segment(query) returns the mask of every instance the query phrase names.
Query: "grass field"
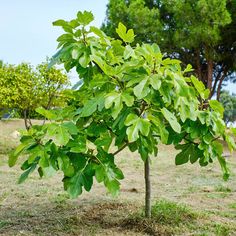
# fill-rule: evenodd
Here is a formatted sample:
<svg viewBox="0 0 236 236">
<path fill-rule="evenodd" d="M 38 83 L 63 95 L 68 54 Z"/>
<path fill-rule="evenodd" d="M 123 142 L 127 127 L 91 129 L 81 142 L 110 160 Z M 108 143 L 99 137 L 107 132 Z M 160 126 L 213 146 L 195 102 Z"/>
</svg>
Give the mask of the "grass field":
<svg viewBox="0 0 236 236">
<path fill-rule="evenodd" d="M 143 218 L 144 183 L 143 172 L 143 164 L 138 155 L 125 151 L 118 156 L 117 162 L 126 175 L 122 183 L 120 195 L 116 198 L 109 196 L 102 185 L 96 184 L 90 193 L 85 192 L 82 196 L 75 200 L 71 200 L 63 190 L 60 173 L 52 178 L 40 180 L 36 172 L 23 184 L 17 185 L 17 179 L 21 173 L 19 166 L 10 169 L 7 164 L 7 154 L 18 144 L 18 138 L 14 136 L 14 131 L 24 127 L 22 120 L 0 121 L 0 235 L 8 236 L 23 235 L 58 235 L 62 236 L 83 235 L 197 235 L 216 235 L 221 236 L 236 235 L 236 154 L 227 159 L 232 173 L 229 181 L 224 183 L 218 163 L 202 168 L 197 165 L 188 164 L 176 167 L 173 162 L 176 152 L 171 146 L 160 146 L 158 158 L 153 158 L 151 179 L 152 185 L 153 218 L 149 221 Z"/>
</svg>

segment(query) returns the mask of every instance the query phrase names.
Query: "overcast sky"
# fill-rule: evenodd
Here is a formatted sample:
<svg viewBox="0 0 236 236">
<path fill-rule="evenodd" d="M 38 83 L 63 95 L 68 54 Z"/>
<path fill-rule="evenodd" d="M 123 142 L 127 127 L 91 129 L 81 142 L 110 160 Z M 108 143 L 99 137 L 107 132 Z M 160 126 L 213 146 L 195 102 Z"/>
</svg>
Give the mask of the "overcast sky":
<svg viewBox="0 0 236 236">
<path fill-rule="evenodd" d="M 16 64 L 23 62 L 29 62 L 34 65 L 38 64 L 45 60 L 47 56 L 50 57 L 55 54 L 57 45 L 56 39 L 63 31 L 58 27 L 53 27 L 52 22 L 58 19 L 62 19 L 69 20 L 74 18 L 79 10 L 84 11 L 82 10 L 92 11 L 95 17 L 94 26 L 100 27 L 105 17 L 106 6 L 109 0 L 0 0 L 0 59 L 7 63 Z M 236 84 L 231 85 L 226 87 L 232 92 L 236 92 Z"/>
</svg>

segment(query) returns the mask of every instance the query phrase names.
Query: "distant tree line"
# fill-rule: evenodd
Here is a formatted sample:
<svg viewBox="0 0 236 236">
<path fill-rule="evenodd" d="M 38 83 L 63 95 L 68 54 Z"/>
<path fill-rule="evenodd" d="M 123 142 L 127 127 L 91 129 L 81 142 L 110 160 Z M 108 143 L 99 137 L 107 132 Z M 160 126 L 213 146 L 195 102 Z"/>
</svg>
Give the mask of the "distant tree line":
<svg viewBox="0 0 236 236">
<path fill-rule="evenodd" d="M 220 101 L 223 105 L 225 110 L 224 113 L 224 119 L 226 123 L 227 124 L 232 123 L 236 121 L 236 94 L 230 94 L 229 91 L 222 91 L 220 99 Z"/>
<path fill-rule="evenodd" d="M 43 62 L 35 67 L 27 63 L 22 63 L 18 65 L 4 64 L 1 60 L 0 67 L 0 110 L 16 110 L 20 117 L 24 118 L 26 128 L 28 129 L 31 125 L 31 119 L 36 115 L 35 110 L 38 107 L 43 107 L 47 109 L 54 107 L 63 106 L 65 99 L 62 93 L 65 88 L 69 85 L 69 79 L 67 75 L 60 69 L 53 67 L 49 69 L 47 62 Z"/>
</svg>

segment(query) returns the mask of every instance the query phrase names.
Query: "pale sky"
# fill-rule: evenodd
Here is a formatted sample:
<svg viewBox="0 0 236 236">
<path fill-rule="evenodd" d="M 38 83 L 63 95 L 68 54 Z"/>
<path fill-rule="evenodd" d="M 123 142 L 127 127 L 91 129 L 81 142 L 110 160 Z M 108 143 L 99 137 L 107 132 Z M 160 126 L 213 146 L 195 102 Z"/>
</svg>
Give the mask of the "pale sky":
<svg viewBox="0 0 236 236">
<path fill-rule="evenodd" d="M 64 32 L 58 27 L 53 27 L 52 22 L 58 19 L 70 20 L 74 18 L 79 10 L 81 11 L 85 10 L 90 11 L 94 14 L 95 18 L 93 25 L 100 27 L 105 17 L 106 6 L 109 0 L 0 0 L 0 60 L 3 60 L 5 63 L 16 64 L 23 62 L 28 62 L 34 65 L 38 64 L 45 60 L 47 56 L 50 57 L 55 54 L 57 45 L 56 39 Z M 227 89 L 236 93 L 236 84 L 227 85 Z"/>
<path fill-rule="evenodd" d="M 106 5 L 109 0 L 0 0 L 0 59 L 7 63 L 14 64 L 21 63 L 22 61 L 31 63 L 32 64 L 38 64 L 45 60 L 47 56 L 51 57 L 56 51 L 57 44 L 56 39 L 64 32 L 58 27 L 53 27 L 52 22 L 58 19 L 70 20 L 76 17 L 76 13 L 83 10 L 92 11 L 95 17 L 94 25 L 100 27 L 105 17 Z"/>
</svg>

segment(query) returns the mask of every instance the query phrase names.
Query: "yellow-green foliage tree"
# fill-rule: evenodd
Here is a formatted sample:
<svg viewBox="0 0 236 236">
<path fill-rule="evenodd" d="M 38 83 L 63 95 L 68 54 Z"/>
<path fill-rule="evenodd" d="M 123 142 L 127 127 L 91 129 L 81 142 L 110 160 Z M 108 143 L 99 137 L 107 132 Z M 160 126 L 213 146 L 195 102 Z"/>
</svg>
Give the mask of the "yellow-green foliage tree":
<svg viewBox="0 0 236 236">
<path fill-rule="evenodd" d="M 53 67 L 48 69 L 48 63 L 43 63 L 34 68 L 30 64 L 22 63 L 18 65 L 3 64 L 0 70 L 0 108 L 9 109 L 17 109 L 19 113 L 23 116 L 25 121 L 25 125 L 27 129 L 31 126 L 30 118 L 32 113 L 39 105 L 47 109 L 51 107 L 59 106 L 63 104 L 64 100 L 60 95 L 65 86 L 69 84 L 69 80 L 66 74 L 63 73 L 62 70 Z"/>
</svg>

